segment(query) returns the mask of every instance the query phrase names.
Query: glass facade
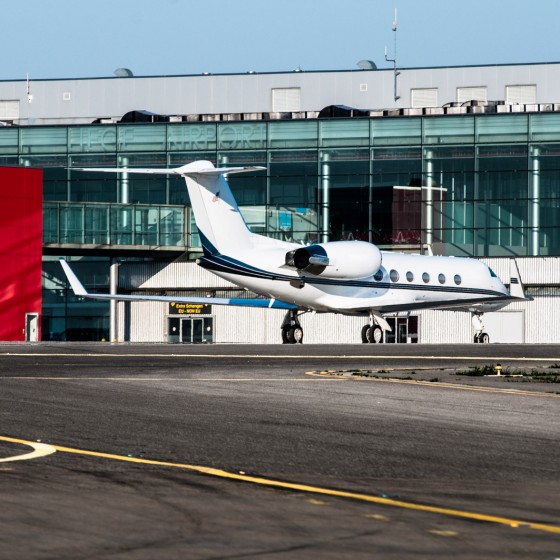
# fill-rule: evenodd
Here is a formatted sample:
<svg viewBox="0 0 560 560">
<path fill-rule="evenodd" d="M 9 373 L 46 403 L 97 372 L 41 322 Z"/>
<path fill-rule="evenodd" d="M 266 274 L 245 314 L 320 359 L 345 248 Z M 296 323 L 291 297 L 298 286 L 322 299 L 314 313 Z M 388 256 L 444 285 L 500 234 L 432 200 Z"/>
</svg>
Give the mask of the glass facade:
<svg viewBox="0 0 560 560">
<path fill-rule="evenodd" d="M 44 171 L 45 241 L 52 243 L 81 243 L 190 245 L 198 243 L 196 233 L 190 229 L 192 219 L 180 209 L 189 203 L 183 181 L 177 177 L 105 174 L 75 171 L 76 167 L 157 167 L 178 166 L 197 159 L 208 159 L 216 165 L 258 165 L 267 167 L 268 172 L 234 176 L 229 180 L 246 220 L 255 232 L 296 241 L 366 239 L 388 248 L 435 246 L 438 253 L 452 255 L 493 256 L 560 255 L 560 239 L 554 213 L 560 201 L 560 115 L 554 113 L 478 114 L 436 116 L 263 121 L 44 126 L 0 129 L 0 164 L 43 167 Z"/>
<path fill-rule="evenodd" d="M 185 211 L 189 199 L 183 181 L 178 177 L 105 174 L 76 171 L 77 167 L 175 167 L 197 159 L 208 159 L 216 165 L 265 165 L 267 172 L 232 175 L 229 180 L 242 212 L 253 231 L 296 242 L 308 242 L 347 239 L 367 239 L 389 249 L 425 250 L 430 245 L 437 254 L 475 256 L 537 256 L 560 255 L 560 228 L 557 222 L 557 209 L 560 204 L 560 114 L 552 113 L 480 114 L 329 119 L 298 119 L 271 121 L 153 123 L 66 126 L 6 127 L 0 129 L 0 165 L 38 166 L 44 169 L 44 239 L 46 243 L 194 247 L 199 243 L 190 214 Z"/>
<path fill-rule="evenodd" d="M 141 204 L 134 205 L 93 203 L 88 204 L 70 203 L 43 202 L 43 242 L 49 244 L 110 245 L 126 245 L 154 247 L 183 247 L 187 245 L 184 234 L 185 230 L 185 206 L 164 206 Z"/>
</svg>

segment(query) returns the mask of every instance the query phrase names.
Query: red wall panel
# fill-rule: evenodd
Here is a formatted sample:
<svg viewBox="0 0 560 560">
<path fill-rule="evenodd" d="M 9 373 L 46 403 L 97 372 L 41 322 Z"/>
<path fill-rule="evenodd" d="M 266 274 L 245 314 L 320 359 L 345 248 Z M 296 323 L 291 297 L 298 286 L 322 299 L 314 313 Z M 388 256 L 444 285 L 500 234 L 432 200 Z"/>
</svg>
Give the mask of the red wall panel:
<svg viewBox="0 0 560 560">
<path fill-rule="evenodd" d="M 42 171 L 38 169 L 0 167 L 0 341 L 25 341 L 26 313 L 41 313 L 42 239 Z"/>
</svg>

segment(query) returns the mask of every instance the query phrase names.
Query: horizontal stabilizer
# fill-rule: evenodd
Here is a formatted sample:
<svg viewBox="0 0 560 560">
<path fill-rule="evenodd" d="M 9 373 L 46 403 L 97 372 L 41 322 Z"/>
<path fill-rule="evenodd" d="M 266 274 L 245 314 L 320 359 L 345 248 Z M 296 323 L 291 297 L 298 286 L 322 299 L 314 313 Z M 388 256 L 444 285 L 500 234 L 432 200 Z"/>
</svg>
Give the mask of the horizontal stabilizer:
<svg viewBox="0 0 560 560">
<path fill-rule="evenodd" d="M 100 300 L 139 301 L 152 301 L 200 304 L 227 305 L 242 307 L 281 309 L 297 309 L 298 306 L 273 299 L 251 298 L 253 299 L 239 298 L 188 297 L 176 296 L 140 295 L 89 293 L 79 280 L 64 258 L 59 258 L 62 267 L 67 277 L 71 287 L 76 296 Z"/>
<path fill-rule="evenodd" d="M 232 173 L 239 173 L 266 170 L 266 167 L 258 166 L 229 167 L 215 168 L 211 162 L 201 161 L 197 161 L 177 168 L 81 168 L 73 167 L 68 169 L 73 171 L 92 172 L 119 173 L 150 174 L 187 176 L 192 175 L 202 175 L 217 176 Z"/>
</svg>

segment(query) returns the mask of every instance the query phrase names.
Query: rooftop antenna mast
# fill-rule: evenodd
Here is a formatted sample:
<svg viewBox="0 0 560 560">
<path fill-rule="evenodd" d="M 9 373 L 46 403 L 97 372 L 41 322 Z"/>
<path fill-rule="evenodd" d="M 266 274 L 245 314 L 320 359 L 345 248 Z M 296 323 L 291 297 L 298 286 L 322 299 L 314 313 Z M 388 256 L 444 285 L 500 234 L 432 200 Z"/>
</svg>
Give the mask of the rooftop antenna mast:
<svg viewBox="0 0 560 560">
<path fill-rule="evenodd" d="M 33 99 L 33 95 L 31 92 L 30 82 L 29 73 L 27 73 L 26 80 L 26 91 L 27 95 L 28 103 L 32 103 Z"/>
<path fill-rule="evenodd" d="M 388 58 L 387 47 L 385 45 L 385 60 L 393 63 L 394 77 L 394 100 L 395 102 L 400 98 L 397 94 L 397 78 L 399 74 L 397 70 L 397 10 L 395 7 L 394 14 L 394 19 L 392 25 L 392 30 L 394 33 L 394 54 L 392 59 Z"/>
</svg>

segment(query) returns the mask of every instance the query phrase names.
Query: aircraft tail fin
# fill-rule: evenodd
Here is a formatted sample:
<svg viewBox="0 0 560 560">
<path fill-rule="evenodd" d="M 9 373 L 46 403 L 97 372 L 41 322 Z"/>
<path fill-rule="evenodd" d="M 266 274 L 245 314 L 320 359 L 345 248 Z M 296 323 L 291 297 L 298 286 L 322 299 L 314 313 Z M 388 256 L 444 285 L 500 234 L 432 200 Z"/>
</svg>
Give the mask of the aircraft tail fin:
<svg viewBox="0 0 560 560">
<path fill-rule="evenodd" d="M 254 235 L 248 228 L 240 212 L 235 199 L 225 177 L 227 173 L 251 172 L 258 171 L 265 168 L 259 167 L 215 168 L 210 161 L 196 161 L 180 168 L 175 171 L 184 177 L 186 182 L 190 200 L 205 255 L 226 254 L 252 247 L 251 239 Z"/>
</svg>

